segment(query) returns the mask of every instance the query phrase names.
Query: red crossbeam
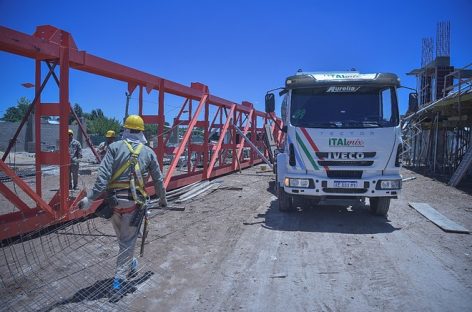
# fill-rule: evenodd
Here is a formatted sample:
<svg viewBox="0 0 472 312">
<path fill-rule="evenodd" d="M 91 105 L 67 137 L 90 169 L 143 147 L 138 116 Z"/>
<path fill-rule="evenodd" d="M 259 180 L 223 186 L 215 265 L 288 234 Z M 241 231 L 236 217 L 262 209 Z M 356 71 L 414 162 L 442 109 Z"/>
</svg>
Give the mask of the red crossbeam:
<svg viewBox="0 0 472 312">
<path fill-rule="evenodd" d="M 0 193 L 17 207 L 19 211 L 0 216 L 0 223 L 5 230 L 0 232 L 0 240 L 39 229 L 51 224 L 76 219 L 94 211 L 100 202 L 96 201 L 88 211 L 78 211 L 75 206 L 84 193 L 74 199 L 69 198 L 69 163 L 67 130 L 70 111 L 69 96 L 69 70 L 74 69 L 124 82 L 129 98 L 136 89 L 139 93 L 139 113 L 144 119 L 145 123 L 157 125 L 157 130 L 153 134 L 157 140 L 156 154 L 162 166 L 166 155 L 174 157 L 165 173 L 164 183 L 168 190 L 235 171 L 235 158 L 240 159 L 239 167 L 243 169 L 262 161 L 252 152 L 249 160 L 240 157 L 245 144 L 244 137 L 238 141 L 233 124 L 239 125 L 245 134 L 251 134 L 250 139 L 254 144 L 261 146 L 257 139 L 262 133 L 263 125 L 258 125 L 256 120 L 261 119 L 263 124 L 267 123 L 267 113 L 256 111 L 251 103 L 245 102 L 239 104 L 211 94 L 208 87 L 200 83 L 193 83 L 187 86 L 113 62 L 80 50 L 69 33 L 48 25 L 38 27 L 34 35 L 29 35 L 4 27 L 0 26 L 0 50 L 36 60 L 35 69 L 36 73 L 35 84 L 37 98 L 34 104 L 35 113 L 36 193 L 3 162 L 0 162 L 0 168 L 36 203 L 36 207 L 29 208 L 22 199 L 4 185 L 0 184 Z M 60 117 L 59 151 L 52 154 L 41 151 L 41 115 L 53 114 Z M 54 104 L 41 103 L 41 65 L 45 61 L 51 70 L 51 62 L 57 65 L 60 71 L 60 79 L 50 70 L 59 88 L 59 97 Z M 47 204 L 41 197 L 41 166 L 47 163 L 59 165 L 59 190 Z M 173 120 L 170 134 L 164 127 L 166 119 L 165 112 L 166 93 L 183 98 L 182 105 L 177 115 Z M 144 90 L 149 94 L 157 92 L 157 109 L 155 114 L 144 114 Z M 168 146 L 172 134 L 177 134 L 178 146 Z M 210 142 L 210 134 L 219 133 L 218 143 Z M 274 137 L 282 140 L 283 134 L 274 127 Z M 146 185 L 150 195 L 154 192 L 151 180 Z M 194 131 L 198 132 L 203 141 L 194 140 Z M 183 167 L 181 159 L 182 155 L 186 159 Z M 192 101 L 199 101 L 197 106 Z"/>
</svg>

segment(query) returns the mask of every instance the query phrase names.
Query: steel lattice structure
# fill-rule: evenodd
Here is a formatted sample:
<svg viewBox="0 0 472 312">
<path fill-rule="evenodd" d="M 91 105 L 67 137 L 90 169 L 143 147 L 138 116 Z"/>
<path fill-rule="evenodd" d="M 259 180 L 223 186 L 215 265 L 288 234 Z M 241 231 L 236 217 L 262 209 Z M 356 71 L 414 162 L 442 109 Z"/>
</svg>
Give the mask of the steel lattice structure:
<svg viewBox="0 0 472 312">
<path fill-rule="evenodd" d="M 206 180 L 260 163 L 262 159 L 253 151 L 244 154 L 243 150 L 247 149 L 244 137 L 237 134 L 235 126 L 242 130 L 259 149 L 266 150 L 262 138 L 265 125 L 273 119 L 281 125 L 281 121 L 274 116 L 255 110 L 253 104 L 246 102 L 239 104 L 210 94 L 208 86 L 200 83 L 193 83 L 187 86 L 113 62 L 78 49 L 71 34 L 52 26 L 38 26 L 33 36 L 0 26 L 0 50 L 35 60 L 35 97 L 29 113 L 34 110 L 35 132 L 35 191 L 4 162 L 11 145 L 0 162 L 0 168 L 34 203 L 33 207 L 0 181 L 0 192 L 19 210 L 0 215 L 0 240 L 31 232 L 53 224 L 74 220 L 92 213 L 101 202 L 96 201 L 88 211 L 75 210 L 76 203 L 84 196 L 84 190 L 76 198 L 70 198 L 68 189 L 69 183 L 68 125 L 69 115 L 73 113 L 69 100 L 69 73 L 73 69 L 109 78 L 126 83 L 128 94 L 138 93 L 139 101 L 139 112 L 146 124 L 157 125 L 157 148 L 154 148 L 160 164 L 163 165 L 165 155 L 172 155 L 172 160 L 165 174 L 165 186 L 169 190 L 202 180 Z M 184 126 L 186 130 L 178 146 L 171 147 L 167 144 L 171 134 L 165 131 L 165 94 L 181 97 L 183 103 L 177 116 L 171 124 L 172 128 Z M 40 141 L 42 116 L 59 116 L 59 150 L 54 152 L 42 151 Z M 43 165 L 59 165 L 59 191 L 47 202 L 42 196 L 42 180 L 41 169 Z M 55 103 L 42 103 L 41 92 L 52 76 L 59 88 L 59 100 Z M 145 90 L 149 95 L 153 90 L 158 92 L 157 106 L 154 114 L 143 114 Z M 184 154 L 189 158 L 198 157 L 202 167 L 189 164 L 185 173 L 177 172 L 179 161 Z M 192 131 L 197 128 L 203 129 L 203 142 L 199 144 L 192 142 Z M 273 133 L 277 142 L 281 141 L 283 134 L 272 122 Z M 210 133 L 219 132 L 218 142 L 210 142 Z M 41 70 L 44 62 L 49 70 L 44 79 Z M 151 181 L 147 186 L 147 191 L 153 195 L 153 189 Z M 55 67 L 59 67 L 59 77 L 55 72 Z M 80 127 L 85 135 L 85 131 L 79 122 Z M 24 117 L 23 124 L 27 120 L 28 116 Z"/>
</svg>

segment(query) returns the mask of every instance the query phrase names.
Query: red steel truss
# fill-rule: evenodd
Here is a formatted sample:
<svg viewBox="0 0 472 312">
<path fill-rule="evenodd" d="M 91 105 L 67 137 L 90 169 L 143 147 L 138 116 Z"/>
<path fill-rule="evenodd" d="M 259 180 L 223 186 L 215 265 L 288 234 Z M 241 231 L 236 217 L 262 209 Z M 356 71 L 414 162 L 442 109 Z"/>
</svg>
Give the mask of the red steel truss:
<svg viewBox="0 0 472 312">
<path fill-rule="evenodd" d="M 195 182 L 209 179 L 251 166 L 262 161 L 256 153 L 248 149 L 244 139 L 236 133 L 236 126 L 258 147 L 264 151 L 263 131 L 264 126 L 272 116 L 254 109 L 252 103 L 246 102 L 238 104 L 210 94 L 208 87 L 200 83 L 192 83 L 190 87 L 107 60 L 79 50 L 70 34 L 51 25 L 38 26 L 33 36 L 0 26 L 0 50 L 36 60 L 35 81 L 36 95 L 33 103 L 35 127 L 35 163 L 36 173 L 34 190 L 24 181 L 4 162 L 9 149 L 0 162 L 0 168 L 34 203 L 34 207 L 29 207 L 22 198 L 0 181 L 0 193 L 17 207 L 18 211 L 0 215 L 0 240 L 2 240 L 41 229 L 49 225 L 72 220 L 85 216 L 95 211 L 101 201 L 94 202 L 91 208 L 86 211 L 76 210 L 76 202 L 85 195 L 83 190 L 76 198 L 69 198 L 69 185 L 68 124 L 69 116 L 72 112 L 69 101 L 69 71 L 74 69 L 109 78 L 127 83 L 127 91 L 131 94 L 137 90 L 139 101 L 139 112 L 146 124 L 157 124 L 157 146 L 154 150 L 162 167 L 165 159 L 172 158 L 170 164 L 164 171 L 166 188 L 170 190 Z M 41 123 L 39 119 L 43 116 L 59 116 L 59 150 L 54 152 L 41 151 Z M 176 133 L 165 129 L 165 93 L 181 97 L 183 102 L 180 111 L 171 123 L 171 129 L 177 129 L 181 127 L 185 130 L 177 146 L 168 146 L 169 138 Z M 59 165 L 59 189 L 48 203 L 42 198 L 41 165 Z M 41 91 L 52 75 L 59 88 L 59 98 L 57 103 L 41 103 Z M 154 90 L 158 92 L 157 107 L 154 115 L 143 115 L 143 91 L 150 93 Z M 203 143 L 192 142 L 192 133 L 198 129 L 203 135 Z M 279 128 L 273 126 L 274 138 L 279 141 L 284 137 Z M 41 63 L 46 63 L 50 71 L 42 81 Z M 151 181 L 147 185 L 147 190 L 152 196 L 154 192 Z M 211 140 L 211 134 L 219 133 L 217 140 Z M 59 79 L 55 73 L 55 66 L 59 66 Z M 80 129 L 85 132 L 79 122 Z"/>
</svg>

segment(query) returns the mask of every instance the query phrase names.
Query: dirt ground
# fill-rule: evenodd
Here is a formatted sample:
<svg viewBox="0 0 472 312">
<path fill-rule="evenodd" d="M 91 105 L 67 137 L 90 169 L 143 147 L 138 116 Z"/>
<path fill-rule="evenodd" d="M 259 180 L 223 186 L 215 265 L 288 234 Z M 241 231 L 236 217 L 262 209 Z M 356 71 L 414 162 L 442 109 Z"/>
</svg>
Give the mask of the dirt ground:
<svg viewBox="0 0 472 312">
<path fill-rule="evenodd" d="M 102 303 L 100 310 L 171 311 L 449 311 L 472 311 L 472 239 L 470 235 L 446 233 L 408 206 L 408 202 L 425 202 L 455 222 L 472 230 L 472 196 L 444 184 L 403 169 L 403 177 L 416 176 L 415 180 L 404 182 L 404 189 L 398 200 L 393 200 L 388 219 L 371 215 L 366 206 L 345 202 L 325 202 L 316 207 L 305 207 L 294 213 L 282 213 L 278 211 L 276 198 L 273 193 L 274 175 L 269 172 L 261 172 L 259 166 L 218 179 L 223 182 L 220 189 L 184 205 L 185 211 L 153 211 L 144 257 L 140 260 L 142 272 L 149 281 L 125 296 L 119 304 L 103 306 L 107 299 L 100 297 L 76 301 L 65 301 L 48 309 L 54 311 L 91 309 L 96 303 Z M 99 280 L 113 277 L 113 254 L 116 250 L 114 238 L 107 236 L 73 248 L 67 259 L 89 254 L 88 264 L 103 258 L 108 265 L 92 269 L 84 265 L 88 275 L 79 284 L 76 277 L 77 291 L 81 287 L 89 287 Z M 108 222 L 94 219 L 96 228 L 109 235 L 113 233 Z M 76 267 L 68 267 L 62 280 L 68 283 L 73 275 L 67 273 Z"/>
<path fill-rule="evenodd" d="M 388 220 L 370 215 L 366 207 L 328 204 L 289 214 L 278 212 L 276 199 L 272 193 L 274 178 L 271 174 L 256 174 L 257 169 L 249 169 L 240 174 L 234 174 L 223 178 L 225 186 L 243 187 L 242 191 L 217 191 L 201 200 L 190 203 L 186 212 L 171 212 L 155 219 L 147 248 L 153 260 L 155 286 L 134 295 L 142 297 L 132 304 L 135 309 L 149 311 L 380 311 L 472 311 L 472 240 L 470 235 L 446 233 L 408 206 L 409 201 L 428 203 L 452 220 L 472 230 L 472 198 L 467 194 L 407 170 L 403 171 L 403 177 L 416 176 L 416 180 L 405 182 L 403 192 L 399 199 L 393 201 Z"/>
</svg>

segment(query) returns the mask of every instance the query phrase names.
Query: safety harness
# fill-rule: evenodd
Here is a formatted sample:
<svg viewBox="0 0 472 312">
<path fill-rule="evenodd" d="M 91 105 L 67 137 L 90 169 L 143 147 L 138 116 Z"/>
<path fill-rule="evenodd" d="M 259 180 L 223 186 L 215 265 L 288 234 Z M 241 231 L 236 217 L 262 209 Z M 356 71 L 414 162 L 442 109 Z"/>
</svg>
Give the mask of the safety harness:
<svg viewBox="0 0 472 312">
<path fill-rule="evenodd" d="M 123 189 L 130 189 L 132 197 L 136 204 L 143 205 L 148 197 L 144 187 L 144 180 L 142 176 L 141 171 L 139 166 L 138 157 L 144 145 L 141 143 L 139 143 L 135 150 L 126 140 L 123 140 L 130 152 L 130 156 L 128 160 L 113 174 L 110 181 L 108 185 L 108 189 L 112 190 Z M 116 181 L 128 168 L 130 169 L 129 176 L 129 181 Z M 142 198 L 138 197 L 137 190 L 142 196 Z"/>
</svg>

